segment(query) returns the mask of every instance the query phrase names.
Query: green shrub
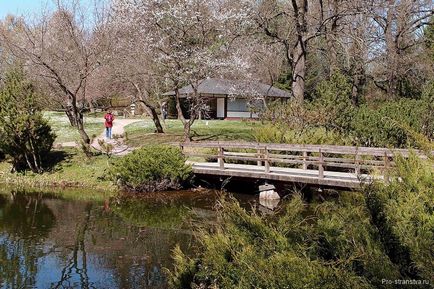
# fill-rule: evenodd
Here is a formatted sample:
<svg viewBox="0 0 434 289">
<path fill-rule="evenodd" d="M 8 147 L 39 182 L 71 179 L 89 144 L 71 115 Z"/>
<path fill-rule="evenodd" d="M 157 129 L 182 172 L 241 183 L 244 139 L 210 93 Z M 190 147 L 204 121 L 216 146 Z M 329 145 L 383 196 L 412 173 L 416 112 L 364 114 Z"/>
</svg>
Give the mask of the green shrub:
<svg viewBox="0 0 434 289">
<path fill-rule="evenodd" d="M 171 189 L 179 189 L 182 185 L 191 175 L 191 167 L 185 163 L 186 160 L 179 148 L 166 145 L 154 145 L 152 146 L 146 146 L 140 149 L 136 150 L 120 159 L 111 166 L 109 174 L 114 182 L 123 189 L 127 191 L 140 192 L 150 192 Z"/>
<path fill-rule="evenodd" d="M 36 96 L 32 84 L 25 80 L 22 70 L 18 69 L 14 69 L 7 73 L 0 93 L 0 150 L 2 151 L 12 159 L 13 170 L 18 171 L 30 169 L 34 172 L 39 173 L 43 171 L 43 164 L 44 158 L 51 149 L 56 136 L 52 131 L 48 123 L 43 117 L 36 103 Z"/>
<path fill-rule="evenodd" d="M 434 240 L 434 173 L 432 160 L 422 160 L 413 154 L 409 159 L 397 158 L 395 169 L 390 172 L 391 181 L 388 185 L 378 183 L 365 189 L 368 196 L 367 203 L 371 213 L 373 222 L 380 233 L 382 241 L 386 251 L 394 263 L 400 267 L 400 271 L 408 277 L 415 279 L 428 279 L 432 285 L 434 281 L 434 260 L 433 256 Z"/>
<path fill-rule="evenodd" d="M 175 266 L 169 279 L 172 288 L 390 288 L 382 283 L 382 279 L 396 280 L 400 277 L 397 267 L 388 259 L 378 238 L 376 229 L 371 225 L 369 211 L 366 209 L 364 195 L 352 192 L 342 193 L 338 200 L 317 205 L 313 210 L 308 210 L 300 196 L 295 196 L 283 211 L 270 217 L 261 216 L 255 211 L 248 213 L 235 201 L 223 200 L 218 215 L 218 221 L 210 232 L 204 229 L 198 232 L 200 246 L 198 258 L 186 257 L 179 248 L 174 251 Z"/>
<path fill-rule="evenodd" d="M 351 99 L 351 95 L 352 85 L 347 77 L 340 73 L 333 74 L 330 80 L 321 82 L 316 89 L 316 98 L 312 104 L 312 110 L 316 111 L 317 116 L 316 125 L 320 124 L 320 125 L 329 129 L 338 130 L 342 132 L 348 132 L 353 116 L 355 112 L 355 108 L 352 104 Z"/>
<path fill-rule="evenodd" d="M 430 131 L 434 129 L 434 125 L 429 119 L 432 112 L 429 107 L 429 102 L 423 100 L 401 99 L 399 100 L 386 102 L 380 105 L 376 110 L 365 106 L 360 107 L 351 124 L 352 133 L 357 138 L 361 145 L 368 146 L 391 147 L 400 147 L 415 146 L 415 143 L 404 129 L 395 123 L 403 124 L 418 132 L 427 134 Z"/>
<path fill-rule="evenodd" d="M 343 145 L 353 145 L 354 141 L 349 137 L 336 130 L 328 130 L 323 127 L 312 127 L 301 130 L 293 129 L 288 129 L 284 126 L 272 125 L 267 125 L 255 130 L 254 134 L 256 142 L 271 143 L 303 144 L 320 144 Z"/>
</svg>

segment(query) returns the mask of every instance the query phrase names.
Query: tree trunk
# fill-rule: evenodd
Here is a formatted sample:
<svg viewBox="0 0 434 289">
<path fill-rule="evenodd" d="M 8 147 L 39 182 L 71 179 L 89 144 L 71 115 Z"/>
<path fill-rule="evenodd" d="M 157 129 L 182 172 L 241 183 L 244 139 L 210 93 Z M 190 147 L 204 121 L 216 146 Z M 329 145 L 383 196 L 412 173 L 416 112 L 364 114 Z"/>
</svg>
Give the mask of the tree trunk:
<svg viewBox="0 0 434 289">
<path fill-rule="evenodd" d="M 338 11 L 339 1 L 335 0 L 331 2 L 332 8 L 331 6 L 333 16 L 335 16 L 332 21 L 331 25 L 330 30 L 326 35 L 327 44 L 329 51 L 330 74 L 329 75 L 330 77 L 334 74 L 339 71 L 338 54 L 337 47 L 338 43 L 336 40 L 337 36 L 338 22 Z"/>
<path fill-rule="evenodd" d="M 184 125 L 184 136 L 183 141 L 186 142 L 190 142 L 191 140 L 191 127 L 190 122 L 186 122 Z"/>
<path fill-rule="evenodd" d="M 146 101 L 142 99 L 141 98 L 140 103 L 142 103 L 145 109 L 149 115 L 152 119 L 156 128 L 157 133 L 164 133 L 164 131 L 162 125 L 155 107 L 152 105 L 146 102 Z"/>
<path fill-rule="evenodd" d="M 182 110 L 180 100 L 179 93 L 178 89 L 175 89 L 175 93 L 176 107 L 178 115 L 178 119 L 180 119 L 183 124 L 184 128 L 184 140 L 185 142 L 189 142 L 191 139 L 190 133 L 191 129 L 191 125 L 190 121 L 187 121 L 184 116 Z"/>
<path fill-rule="evenodd" d="M 164 133 L 164 131 L 159 118 L 155 108 L 153 107 L 151 108 L 150 108 L 152 119 L 155 125 L 158 134 L 159 133 Z"/>
<path fill-rule="evenodd" d="M 78 120 L 77 125 L 77 129 L 80 135 L 82 140 L 83 140 L 84 144 L 89 145 L 90 143 L 90 139 L 84 128 L 83 118 L 82 117 Z"/>
<path fill-rule="evenodd" d="M 358 106 L 359 104 L 359 83 L 357 77 L 354 77 L 353 79 L 352 90 L 352 94 L 351 98 L 353 106 Z"/>
<path fill-rule="evenodd" d="M 84 128 L 84 125 L 83 114 L 78 111 L 77 108 L 73 107 L 74 106 L 69 106 L 66 110 L 65 112 L 70 122 L 71 126 L 75 127 L 78 131 L 80 135 L 81 138 L 86 145 L 90 144 L 90 139 Z"/>
<path fill-rule="evenodd" d="M 393 25 L 395 21 L 395 14 L 394 1 L 389 0 L 388 2 L 387 21 L 385 31 L 386 50 L 387 64 L 387 93 L 389 98 L 392 99 L 396 97 L 398 84 L 397 73 L 398 68 L 397 64 L 399 55 L 398 56 L 393 29 Z"/>
<path fill-rule="evenodd" d="M 292 95 L 298 102 L 302 103 L 304 99 L 305 86 L 306 56 L 306 52 L 303 41 L 301 37 L 300 37 L 294 49 L 292 65 Z"/>
</svg>

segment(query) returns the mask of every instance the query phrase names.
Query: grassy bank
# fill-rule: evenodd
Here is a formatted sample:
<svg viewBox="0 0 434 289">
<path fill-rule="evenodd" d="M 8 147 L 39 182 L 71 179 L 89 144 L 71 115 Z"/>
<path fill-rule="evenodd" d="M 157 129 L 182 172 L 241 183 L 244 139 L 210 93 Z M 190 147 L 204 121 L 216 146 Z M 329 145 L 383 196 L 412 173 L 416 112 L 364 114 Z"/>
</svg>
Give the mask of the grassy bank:
<svg viewBox="0 0 434 289">
<path fill-rule="evenodd" d="M 237 140 L 254 141 L 254 130 L 263 126 L 259 121 L 253 121 L 233 120 L 229 121 L 215 120 L 199 120 L 201 121 L 196 121 L 192 127 L 192 134 L 193 140 L 199 141 L 203 141 L 207 140 L 212 141 L 226 141 Z M 158 144 L 176 142 L 183 140 L 183 127 L 181 121 L 177 120 L 166 120 L 166 128 L 164 134 L 155 134 L 155 128 L 151 120 L 145 120 L 126 126 L 125 128 L 128 145 L 136 147 L 141 146 L 144 144 Z"/>
<path fill-rule="evenodd" d="M 50 153 L 50 165 L 45 173 L 41 174 L 35 174 L 30 172 L 22 173 L 10 173 L 11 165 L 6 162 L 0 162 L 0 183 L 19 189 L 24 188 L 84 188 L 90 191 L 100 191 L 107 192 L 111 194 L 115 192 L 116 188 L 112 185 L 110 181 L 104 179 L 105 172 L 109 165 L 108 158 L 102 155 L 93 157 L 89 159 L 85 157 L 82 153 L 75 149 L 70 149 L 66 150 L 55 150 Z"/>
<path fill-rule="evenodd" d="M 20 188 L 15 186 L 10 185 L 6 185 L 0 187 L 0 195 L 4 195 L 8 196 L 12 194 L 17 193 L 24 194 L 32 196 L 38 196 L 52 198 L 57 198 L 65 200 L 78 201 L 90 201 L 95 202 L 102 203 L 107 200 L 114 196 L 114 192 L 112 191 L 95 190 L 91 189 L 77 188 L 55 188 L 51 187 L 35 188 L 28 187 L 24 188 Z"/>
</svg>

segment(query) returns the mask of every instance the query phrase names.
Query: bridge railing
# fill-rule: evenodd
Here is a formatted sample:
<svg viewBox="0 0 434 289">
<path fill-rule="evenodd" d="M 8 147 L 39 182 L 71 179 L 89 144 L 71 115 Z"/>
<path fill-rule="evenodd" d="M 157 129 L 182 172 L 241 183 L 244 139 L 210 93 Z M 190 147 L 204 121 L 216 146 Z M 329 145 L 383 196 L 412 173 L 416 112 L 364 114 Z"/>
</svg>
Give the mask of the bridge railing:
<svg viewBox="0 0 434 289">
<path fill-rule="evenodd" d="M 271 166 L 287 166 L 296 167 L 305 170 L 318 170 L 318 178 L 324 178 L 324 171 L 348 172 L 352 172 L 358 175 L 364 172 L 368 172 L 375 169 L 385 174 L 388 168 L 395 165 L 394 160 L 397 154 L 407 158 L 410 154 L 410 150 L 396 149 L 365 147 L 325 145 L 278 144 L 235 142 L 190 142 L 181 144 L 184 154 L 189 157 L 203 158 L 208 162 L 216 159 L 220 170 L 225 170 L 225 164 L 229 162 L 234 163 L 242 163 L 259 166 L 264 169 L 264 173 L 270 173 Z M 412 152 L 423 158 L 427 158 L 421 151 L 413 150 Z"/>
</svg>

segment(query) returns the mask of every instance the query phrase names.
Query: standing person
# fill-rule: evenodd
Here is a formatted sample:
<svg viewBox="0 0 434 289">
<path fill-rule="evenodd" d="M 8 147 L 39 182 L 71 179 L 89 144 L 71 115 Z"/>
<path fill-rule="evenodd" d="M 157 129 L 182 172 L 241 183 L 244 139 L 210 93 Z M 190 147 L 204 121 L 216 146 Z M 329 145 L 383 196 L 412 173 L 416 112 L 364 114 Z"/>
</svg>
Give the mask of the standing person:
<svg viewBox="0 0 434 289">
<path fill-rule="evenodd" d="M 112 130 L 114 118 L 114 116 L 111 111 L 112 110 L 108 110 L 104 117 L 105 120 L 106 136 L 107 139 L 111 139 L 112 137 Z"/>
<path fill-rule="evenodd" d="M 168 114 L 166 106 L 164 105 L 162 109 L 163 118 L 164 120 L 167 119 Z"/>
</svg>

